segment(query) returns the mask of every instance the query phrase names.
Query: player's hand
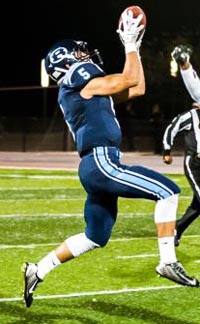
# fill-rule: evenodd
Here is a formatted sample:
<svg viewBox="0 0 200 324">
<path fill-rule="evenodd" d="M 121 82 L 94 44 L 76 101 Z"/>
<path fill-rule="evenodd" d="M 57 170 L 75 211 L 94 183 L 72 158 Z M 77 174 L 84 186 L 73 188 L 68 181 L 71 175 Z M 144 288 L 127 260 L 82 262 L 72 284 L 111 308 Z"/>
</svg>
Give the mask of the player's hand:
<svg viewBox="0 0 200 324">
<path fill-rule="evenodd" d="M 198 110 L 200 110 L 200 103 L 198 103 L 194 102 L 192 105 L 192 107 Z"/>
<path fill-rule="evenodd" d="M 140 46 L 141 48 L 142 41 L 145 31 L 145 29 L 142 30 L 144 31 L 141 31 L 136 41 L 136 48 L 139 53 Z"/>
<path fill-rule="evenodd" d="M 140 37 L 144 28 L 144 25 L 139 25 L 143 17 L 143 16 L 141 13 L 137 18 L 133 18 L 133 14 L 131 10 L 126 10 L 122 13 L 121 17 L 121 21 L 117 30 L 117 32 L 119 35 L 121 41 L 124 46 L 129 43 L 137 44 L 135 43 L 140 40 Z"/>
<path fill-rule="evenodd" d="M 183 65 L 189 62 L 192 52 L 192 50 L 189 46 L 185 45 L 179 45 L 178 47 L 177 45 L 171 53 L 171 56 L 177 63 L 178 64 L 182 66 Z"/>
<path fill-rule="evenodd" d="M 163 162 L 166 164 L 171 164 L 173 160 L 172 156 L 170 155 L 164 155 L 163 158 Z"/>
</svg>

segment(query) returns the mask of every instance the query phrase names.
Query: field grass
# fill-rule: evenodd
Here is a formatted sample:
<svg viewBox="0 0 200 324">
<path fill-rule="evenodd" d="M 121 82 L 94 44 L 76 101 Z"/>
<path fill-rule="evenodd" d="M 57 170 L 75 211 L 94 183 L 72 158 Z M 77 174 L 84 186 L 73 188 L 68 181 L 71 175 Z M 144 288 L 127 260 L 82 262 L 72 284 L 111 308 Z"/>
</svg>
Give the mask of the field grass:
<svg viewBox="0 0 200 324">
<path fill-rule="evenodd" d="M 110 241 L 106 247 L 90 252 L 59 267 L 48 275 L 35 293 L 35 299 L 31 308 L 27 309 L 23 303 L 22 296 L 23 283 L 21 269 L 21 265 L 26 261 L 36 262 L 70 235 L 84 231 L 83 210 L 85 194 L 79 182 L 76 172 L 55 171 L 0 169 L 0 324 L 23 324 L 27 323 L 48 324 L 54 323 L 63 324 L 129 324 L 200 324 L 200 289 L 180 286 L 156 275 L 155 268 L 159 260 L 155 227 L 153 221 L 154 202 L 142 200 L 119 199 L 119 215 Z M 184 265 L 188 272 L 200 278 L 199 227 L 200 221 L 198 218 L 186 232 L 177 251 L 178 258 Z M 191 191 L 186 180 L 183 175 L 170 175 L 182 188 L 178 213 L 179 218 L 191 200 Z"/>
</svg>

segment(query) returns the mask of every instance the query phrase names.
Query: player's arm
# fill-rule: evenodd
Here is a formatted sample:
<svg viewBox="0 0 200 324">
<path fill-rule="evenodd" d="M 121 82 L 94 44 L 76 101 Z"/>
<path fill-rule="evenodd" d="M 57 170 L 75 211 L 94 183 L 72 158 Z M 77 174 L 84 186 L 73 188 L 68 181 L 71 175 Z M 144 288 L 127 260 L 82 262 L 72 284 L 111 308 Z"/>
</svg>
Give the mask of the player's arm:
<svg viewBox="0 0 200 324">
<path fill-rule="evenodd" d="M 109 95 L 114 97 L 117 95 L 123 94 L 124 98 L 129 99 L 129 88 L 135 87 L 139 86 L 140 78 L 140 64 L 137 52 L 131 52 L 126 55 L 126 61 L 125 66 L 127 66 L 122 73 L 114 74 L 109 75 L 92 79 L 81 91 L 81 95 L 85 98 L 90 98 L 95 95 L 105 96 Z M 133 66 L 128 74 L 128 66 Z"/>
<path fill-rule="evenodd" d="M 145 32 L 145 27 L 147 26 L 141 25 L 138 27 L 139 30 L 136 38 L 131 39 L 129 34 L 131 34 L 130 32 L 123 29 L 123 31 L 120 27 L 117 31 L 119 34 L 120 39 L 125 48 L 125 54 L 127 51 L 126 46 L 130 47 L 129 42 L 134 42 L 136 49 L 138 57 L 139 66 L 139 80 L 137 85 L 130 87 L 129 87 L 128 91 L 122 91 L 114 96 L 113 97 L 115 103 L 119 103 L 127 101 L 135 97 L 139 96 L 144 95 L 146 87 L 143 66 L 141 61 L 139 52 L 143 37 Z M 126 60 L 123 71 L 126 75 L 134 77 L 134 75 L 135 71 L 134 66 L 131 61 L 126 59 Z M 122 13 L 122 20 L 124 19 L 123 15 L 126 13 Z M 137 19 L 141 20 L 141 15 L 139 19 L 139 16 Z M 125 22 L 123 22 L 123 27 L 125 24 Z"/>
<path fill-rule="evenodd" d="M 183 69 L 179 70 L 181 71 L 182 78 L 184 82 L 185 86 L 191 97 L 195 102 L 200 103 L 200 79 L 196 72 L 193 68 L 191 64 L 190 65 L 187 69 Z"/>
<path fill-rule="evenodd" d="M 141 75 L 143 77 L 143 71 L 137 50 L 137 46 L 140 45 L 143 34 L 141 32 L 144 27 L 143 25 L 139 25 L 143 15 L 140 15 L 136 18 L 131 17 L 125 10 L 122 14 L 123 26 L 124 26 L 123 31 L 121 30 L 119 31 L 120 39 L 123 39 L 123 44 L 125 48 L 125 53 L 126 57 L 123 72 L 118 74 L 114 74 L 103 77 L 96 78 L 92 80 L 82 89 L 80 94 L 85 98 L 90 98 L 95 95 L 109 95 L 113 97 L 114 101 L 118 103 L 129 99 L 133 96 L 133 92 L 131 93 L 129 89 L 137 87 L 134 94 L 144 93 L 144 77 L 142 81 Z M 138 37 L 139 34 L 142 37 Z"/>
<path fill-rule="evenodd" d="M 200 80 L 190 61 L 190 59 L 192 52 L 191 48 L 185 45 L 180 45 L 175 47 L 171 54 L 172 58 L 176 61 L 179 66 L 181 75 L 184 82 L 185 86 L 191 97 L 195 102 L 200 103 Z"/>
<path fill-rule="evenodd" d="M 139 74 L 139 80 L 138 84 L 129 88 L 128 91 L 124 91 L 118 94 L 114 97 L 114 101 L 115 103 L 119 103 L 124 102 L 131 99 L 145 94 L 146 87 L 145 83 L 145 79 L 144 74 L 143 67 L 140 61 Z"/>
</svg>

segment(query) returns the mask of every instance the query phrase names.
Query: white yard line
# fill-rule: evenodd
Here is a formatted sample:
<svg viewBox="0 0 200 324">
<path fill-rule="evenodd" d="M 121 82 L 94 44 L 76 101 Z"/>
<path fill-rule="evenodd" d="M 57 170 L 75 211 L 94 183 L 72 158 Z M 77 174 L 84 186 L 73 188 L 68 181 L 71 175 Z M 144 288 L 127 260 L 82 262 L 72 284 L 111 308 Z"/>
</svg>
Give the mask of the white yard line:
<svg viewBox="0 0 200 324">
<path fill-rule="evenodd" d="M 4 244 L 0 244 L 0 249 L 18 249 L 16 248 L 23 249 L 31 249 L 39 247 L 54 246 L 55 246 L 61 243 L 52 242 L 50 243 L 46 243 L 30 244 L 8 245 Z M 156 237 L 142 237 L 140 238 L 124 238 L 110 239 L 109 242 L 118 242 L 122 241 L 123 242 L 137 240 L 143 240 L 156 239 Z"/>
<path fill-rule="evenodd" d="M 67 197 L 64 195 L 60 195 L 60 198 L 59 195 L 56 195 L 56 197 L 44 198 L 39 198 L 39 199 L 33 195 L 31 195 L 27 194 L 27 196 L 19 199 L 17 199 L 17 201 L 23 202 L 32 201 L 52 201 L 50 202 L 54 201 L 54 202 L 63 200 L 68 201 L 85 201 L 85 197 L 79 197 L 77 195 L 77 198 L 73 197 Z M 1 203 L 2 201 L 7 202 L 16 202 L 16 199 L 17 198 L 14 198 L 10 199 L 1 199 Z"/>
<path fill-rule="evenodd" d="M 61 213 L 57 214 L 53 213 L 35 213 L 31 214 L 8 214 L 0 215 L 0 220 L 6 218 L 16 218 L 24 220 L 25 219 L 30 219 L 35 217 L 58 218 L 68 218 L 79 217 L 83 217 L 83 213 Z M 131 218 L 137 217 L 152 216 L 154 212 L 154 211 L 151 212 L 145 213 L 133 213 L 135 212 L 129 213 L 118 213 L 118 217 Z"/>
<path fill-rule="evenodd" d="M 139 292 L 152 291 L 170 289 L 184 288 L 185 287 L 178 285 L 174 285 L 176 286 L 168 286 L 148 287 L 128 288 L 127 288 L 116 290 L 107 290 L 88 292 L 84 292 L 67 294 L 53 295 L 42 295 L 34 296 L 35 301 L 36 300 L 51 299 L 55 299 L 79 297 L 95 296 L 102 295 L 106 295 L 119 294 L 126 293 Z M 23 299 L 19 297 L 12 297 L 10 298 L 0 298 L 0 302 L 11 302 L 22 301 Z"/>
<path fill-rule="evenodd" d="M 0 179 L 3 178 L 18 178 L 23 179 L 21 178 L 28 179 L 75 179 L 75 180 L 80 178 L 76 175 L 44 175 L 34 175 L 18 174 L 0 174 Z"/>
<path fill-rule="evenodd" d="M 65 186 L 60 187 L 62 186 L 54 187 L 56 186 L 51 187 L 49 186 L 43 187 L 37 188 L 39 187 L 26 187 L 20 186 L 20 188 L 18 187 L 11 187 L 13 188 L 7 187 L 0 187 L 0 191 L 6 191 L 4 190 L 15 191 L 25 191 L 23 190 L 32 191 L 37 191 L 54 190 L 74 190 L 72 189 L 77 190 L 82 190 L 82 188 L 80 187 L 72 187 L 74 188 Z"/>
<path fill-rule="evenodd" d="M 125 259 L 140 258 L 155 257 L 159 256 L 159 254 L 137 254 L 139 255 L 134 255 L 124 256 L 126 255 L 120 256 L 115 257 L 118 259 Z"/>
<path fill-rule="evenodd" d="M 36 217 L 43 217 L 50 218 L 55 217 L 62 218 L 81 217 L 83 217 L 83 213 L 76 213 L 78 214 L 72 213 L 55 214 L 43 213 L 36 213 L 34 214 L 26 214 L 24 215 L 20 214 L 16 214 L 0 215 L 0 219 L 3 218 L 18 218 L 20 219 Z M 136 216 L 148 216 L 153 214 L 151 213 L 118 213 L 118 216 L 126 218 L 132 218 Z"/>
<path fill-rule="evenodd" d="M 25 215 L 20 214 L 16 214 L 0 215 L 0 219 L 3 218 L 13 218 L 26 219 L 30 219 L 36 217 L 42 217 L 51 218 L 53 217 L 57 218 L 62 218 L 79 217 L 83 217 L 83 213 L 76 213 L 78 214 L 72 213 L 73 214 L 67 213 L 59 214 L 41 213 L 36 213 L 34 214 L 23 214 Z"/>
<path fill-rule="evenodd" d="M 33 249 L 39 247 L 58 246 L 57 245 L 61 243 L 45 243 L 41 244 L 29 244 L 25 245 L 21 244 L 17 245 L 7 245 L 1 244 L 0 246 L 0 250 L 7 249 Z"/>
<path fill-rule="evenodd" d="M 39 247 L 57 246 L 57 245 L 61 243 L 57 242 L 49 242 L 51 243 L 46 243 L 30 244 L 8 245 L 4 244 L 0 244 L 0 250 L 3 249 L 18 249 L 16 248 L 23 249 L 31 249 Z M 122 238 L 110 239 L 109 242 L 125 242 L 129 241 L 142 240 L 142 241 L 147 240 L 157 240 L 157 239 L 156 235 L 155 237 L 142 237 L 126 238 Z M 187 238 L 199 238 L 200 236 L 200 235 L 188 235 L 184 237 Z M 129 258 L 130 256 L 122 256 L 124 257 L 119 257 L 122 258 Z M 148 254 L 145 256 L 157 256 L 153 254 L 149 255 Z M 142 256 L 137 256 L 137 255 L 133 257 L 140 257 Z M 144 255 L 143 257 L 145 257 Z M 197 260 L 196 262 L 198 262 Z M 132 257 L 134 256 L 131 256 Z"/>
</svg>

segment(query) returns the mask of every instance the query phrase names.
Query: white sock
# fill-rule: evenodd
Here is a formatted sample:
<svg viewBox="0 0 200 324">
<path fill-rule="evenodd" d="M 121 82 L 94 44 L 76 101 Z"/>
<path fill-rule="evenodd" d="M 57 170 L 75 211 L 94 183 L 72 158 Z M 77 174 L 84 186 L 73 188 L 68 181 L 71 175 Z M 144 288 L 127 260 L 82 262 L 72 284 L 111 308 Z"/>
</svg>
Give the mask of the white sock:
<svg viewBox="0 0 200 324">
<path fill-rule="evenodd" d="M 174 236 L 172 237 L 166 237 L 158 238 L 158 243 L 160 255 L 160 263 L 164 264 L 176 262 L 177 261 L 174 244 Z"/>
<path fill-rule="evenodd" d="M 61 264 L 61 263 L 57 256 L 56 255 L 55 251 L 53 251 L 51 252 L 37 263 L 38 267 L 38 269 L 37 274 L 39 278 L 43 280 L 46 275 L 51 271 Z"/>
</svg>

